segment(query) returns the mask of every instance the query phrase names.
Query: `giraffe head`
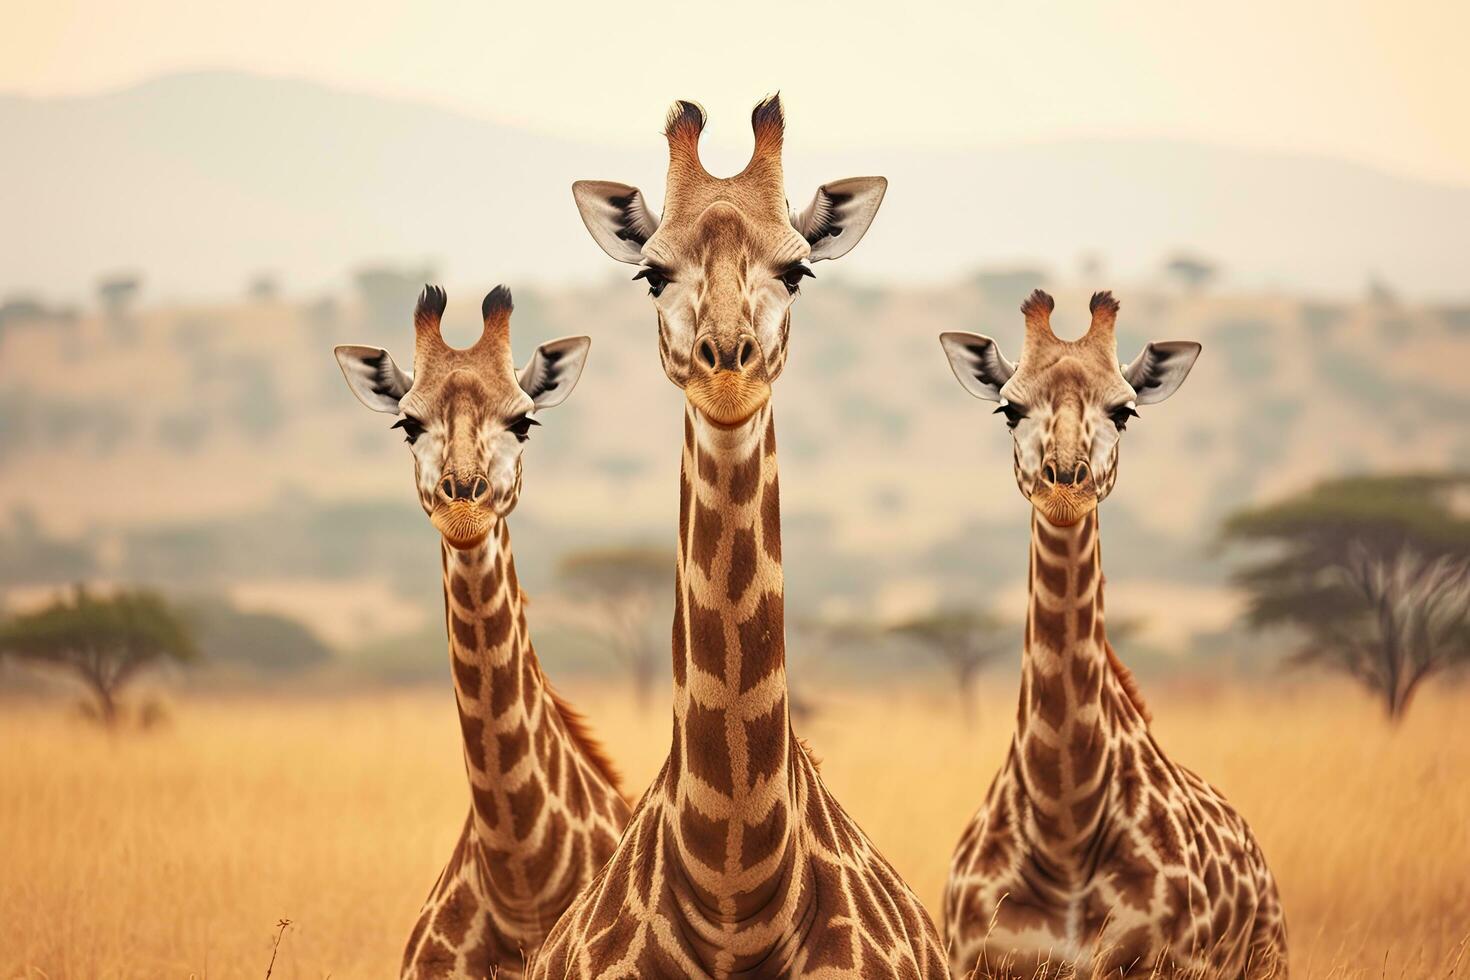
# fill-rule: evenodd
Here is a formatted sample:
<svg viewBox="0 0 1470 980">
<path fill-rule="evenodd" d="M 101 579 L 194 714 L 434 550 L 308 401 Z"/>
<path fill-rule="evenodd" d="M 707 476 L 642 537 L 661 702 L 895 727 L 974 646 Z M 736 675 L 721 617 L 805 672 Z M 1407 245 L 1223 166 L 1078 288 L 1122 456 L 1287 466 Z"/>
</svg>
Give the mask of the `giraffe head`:
<svg viewBox="0 0 1470 980">
<path fill-rule="evenodd" d="M 670 110 L 665 129 L 670 157 L 663 213 L 654 215 L 637 187 L 605 181 L 577 181 L 572 190 L 586 226 L 599 245 L 614 259 L 641 266 L 635 278 L 645 280 L 658 314 L 660 356 L 667 376 L 682 389 L 699 416 L 721 425 L 735 425 L 753 416 L 769 399 L 771 385 L 784 365 L 791 307 L 813 262 L 838 258 L 854 248 L 869 227 L 886 191 L 885 177 L 849 178 L 820 186 L 809 206 L 798 215 L 789 209 L 783 182 L 782 157 L 784 117 L 779 95 L 761 101 L 752 114 L 755 149 L 745 169 L 729 179 L 712 177 L 701 164 L 697 145 L 707 118 L 699 105 L 681 100 Z"/>
<path fill-rule="evenodd" d="M 496 522 L 512 511 L 520 493 L 522 449 L 537 421 L 536 411 L 559 404 L 570 394 L 582 371 L 590 341 L 587 337 L 564 338 L 541 345 L 519 372 L 513 366 L 510 339 L 511 293 L 499 285 L 482 301 L 484 331 L 474 345 L 463 349 L 452 348 L 444 342 L 439 325 L 448 299 L 442 288 L 425 286 L 414 315 L 415 347 L 412 376 L 401 371 L 385 349 L 353 345 L 336 346 L 335 355 L 353 392 L 364 405 L 376 411 L 402 416 L 391 428 L 402 429 L 413 454 L 417 488 L 422 506 L 449 546 L 468 549 L 482 542 Z"/>
<path fill-rule="evenodd" d="M 956 378 L 975 397 L 1001 403 L 995 412 L 1003 414 L 1013 435 L 1015 476 L 1022 494 L 1053 524 L 1074 524 L 1104 500 L 1115 484 L 1121 434 L 1139 406 L 1162 402 L 1184 382 L 1202 347 L 1197 343 L 1180 341 L 1150 342 L 1131 363 L 1119 365 L 1114 329 L 1119 305 L 1109 292 L 1094 293 L 1090 305 L 1092 320 L 1086 335 L 1075 341 L 1062 341 L 1052 331 L 1049 318 L 1055 304 L 1051 296 L 1037 289 L 1020 308 L 1025 318 L 1025 337 L 1018 364 L 1008 361 L 992 338 L 970 333 L 946 332 L 940 338 Z"/>
</svg>

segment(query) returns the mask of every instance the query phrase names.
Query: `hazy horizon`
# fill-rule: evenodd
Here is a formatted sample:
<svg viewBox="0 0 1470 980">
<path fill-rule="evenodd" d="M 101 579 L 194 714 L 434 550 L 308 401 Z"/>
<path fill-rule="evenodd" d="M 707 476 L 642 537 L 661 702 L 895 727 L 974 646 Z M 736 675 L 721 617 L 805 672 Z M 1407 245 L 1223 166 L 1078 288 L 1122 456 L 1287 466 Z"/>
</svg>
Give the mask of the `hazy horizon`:
<svg viewBox="0 0 1470 980">
<path fill-rule="evenodd" d="M 1470 136 L 1456 92 L 1470 91 L 1470 65 L 1461 56 L 1458 39 L 1470 32 L 1470 7 L 1425 0 L 1384 8 L 1369 1 L 1335 5 L 1329 10 L 1255 2 L 1217 11 L 1156 0 L 1103 8 L 1081 1 L 911 11 L 895 20 L 882 3 L 743 4 L 739 14 L 704 8 L 646 9 L 635 25 L 594 3 L 519 10 L 512 20 L 495 10 L 429 2 L 410 12 L 325 0 L 307 6 L 282 2 L 212 4 L 206 9 L 164 0 L 141 0 L 122 18 L 100 0 L 28 5 L 10 19 L 0 45 L 0 91 L 42 97 L 113 92 L 159 75 L 213 68 L 295 77 L 376 96 L 422 100 L 497 123 L 630 148 L 656 133 L 657 113 L 674 98 L 697 98 L 711 111 L 711 142 L 738 147 L 750 104 L 778 88 L 799 106 L 803 139 L 818 150 L 878 144 L 950 149 L 1072 138 L 1187 139 L 1251 150 L 1328 156 L 1410 178 L 1470 185 Z"/>
<path fill-rule="evenodd" d="M 607 178 L 639 185 L 655 208 L 661 205 L 665 150 L 658 131 L 667 101 L 642 105 L 635 146 L 590 136 L 566 139 L 534 126 L 503 125 L 411 95 L 386 98 L 298 77 L 217 70 L 161 76 L 107 95 L 38 99 L 0 96 L 0 126 L 14 141 L 0 186 L 0 224 L 36 231 L 0 244 L 0 299 L 87 305 L 99 276 L 140 272 L 146 304 L 234 299 L 257 277 L 271 277 L 281 295 L 310 299 L 349 290 L 353 271 L 366 265 L 394 265 L 469 288 L 603 282 L 624 274 L 586 237 L 567 190 L 575 178 Z M 890 190 L 872 236 L 831 274 L 855 282 L 944 285 L 986 269 L 1028 269 L 1036 282 L 1078 279 L 1095 288 L 1136 289 L 1160 285 L 1165 261 L 1182 252 L 1216 265 L 1215 285 L 1232 291 L 1351 300 L 1380 285 L 1408 300 L 1466 301 L 1462 256 L 1470 251 L 1470 188 L 1398 177 L 1365 164 L 1303 152 L 1256 152 L 1189 137 L 1062 136 L 978 147 L 929 148 L 872 140 L 870 147 L 826 148 L 808 121 L 817 107 L 787 93 L 786 177 L 792 206 L 801 207 L 820 182 L 858 173 L 886 174 Z M 738 171 L 750 152 L 746 105 L 738 113 L 712 114 L 702 156 L 713 173 Z"/>
</svg>

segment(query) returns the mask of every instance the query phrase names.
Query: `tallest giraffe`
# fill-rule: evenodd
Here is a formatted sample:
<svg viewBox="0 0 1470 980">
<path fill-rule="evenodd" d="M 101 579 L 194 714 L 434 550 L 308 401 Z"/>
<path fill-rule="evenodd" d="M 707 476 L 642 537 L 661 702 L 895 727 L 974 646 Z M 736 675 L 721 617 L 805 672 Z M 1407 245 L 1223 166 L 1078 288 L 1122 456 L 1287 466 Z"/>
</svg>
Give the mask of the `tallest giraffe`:
<svg viewBox="0 0 1470 980">
<path fill-rule="evenodd" d="M 664 211 L 656 217 L 636 187 L 604 182 L 578 182 L 573 191 L 592 237 L 615 259 L 639 265 L 658 312 L 660 357 L 669 379 L 686 393 L 673 645 L 674 699 L 672 743 L 667 761 L 640 803 L 613 858 L 557 925 L 531 967 L 532 977 L 944 977 L 946 969 L 936 930 L 914 895 L 832 797 L 790 727 L 787 695 L 777 459 L 770 391 L 785 362 L 791 307 L 813 262 L 845 255 L 866 232 L 887 187 L 883 178 L 856 178 L 822 185 L 807 210 L 788 213 L 780 163 L 784 125 L 781 103 L 773 96 L 753 111 L 755 152 L 743 172 L 725 180 L 707 174 L 697 152 L 705 114 L 694 103 L 676 103 L 666 124 L 670 158 Z"/>
</svg>

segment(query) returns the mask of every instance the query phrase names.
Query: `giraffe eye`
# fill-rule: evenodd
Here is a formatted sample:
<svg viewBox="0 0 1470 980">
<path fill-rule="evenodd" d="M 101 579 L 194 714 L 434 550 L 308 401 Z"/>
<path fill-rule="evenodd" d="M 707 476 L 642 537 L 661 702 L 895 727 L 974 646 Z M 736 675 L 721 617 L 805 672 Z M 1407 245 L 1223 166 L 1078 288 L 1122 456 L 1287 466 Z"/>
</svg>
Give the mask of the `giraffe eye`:
<svg viewBox="0 0 1470 980">
<path fill-rule="evenodd" d="M 795 295 L 799 290 L 802 278 L 809 277 L 814 277 L 814 272 L 806 265 L 802 263 L 797 263 L 784 271 L 779 277 L 783 282 L 791 295 Z"/>
<path fill-rule="evenodd" d="M 390 428 L 404 430 L 406 436 L 405 441 L 411 445 L 424 433 L 425 427 L 422 422 L 410 416 L 406 416 L 393 424 Z"/>
<path fill-rule="evenodd" d="M 519 418 L 508 424 L 507 429 L 514 434 L 519 442 L 525 442 L 529 437 L 530 427 L 541 425 L 538 421 L 527 415 Z"/>
<path fill-rule="evenodd" d="M 649 287 L 649 294 L 655 298 L 660 296 L 665 287 L 669 283 L 669 278 L 665 272 L 655 267 L 644 267 L 633 277 L 634 281 L 641 279 L 645 280 Z"/>
<path fill-rule="evenodd" d="M 1002 403 L 993 414 L 1005 414 L 1008 428 L 1015 429 L 1019 422 L 1027 417 L 1026 410 L 1021 406 L 1007 401 Z"/>
<path fill-rule="evenodd" d="M 1111 414 L 1111 419 L 1120 432 L 1125 430 L 1128 419 L 1140 417 L 1132 405 L 1123 405 L 1114 409 Z"/>
</svg>

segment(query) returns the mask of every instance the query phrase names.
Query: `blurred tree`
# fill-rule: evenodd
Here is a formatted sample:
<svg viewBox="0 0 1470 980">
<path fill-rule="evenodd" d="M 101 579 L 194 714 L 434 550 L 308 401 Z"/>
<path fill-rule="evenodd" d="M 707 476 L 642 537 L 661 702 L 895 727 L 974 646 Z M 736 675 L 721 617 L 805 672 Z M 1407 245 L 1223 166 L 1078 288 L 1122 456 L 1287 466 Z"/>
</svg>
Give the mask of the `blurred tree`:
<svg viewBox="0 0 1470 980">
<path fill-rule="evenodd" d="M 1241 571 L 1235 579 L 1249 593 L 1248 622 L 1253 628 L 1292 627 L 1307 637 L 1294 658 L 1297 662 L 1319 664 L 1352 676 L 1380 700 L 1390 721 L 1401 719 L 1422 682 L 1437 672 L 1470 662 L 1470 475 L 1456 473 L 1353 477 L 1326 482 L 1283 501 L 1233 514 L 1223 527 L 1225 540 L 1272 543 L 1277 553 Z"/>
<path fill-rule="evenodd" d="M 122 319 L 128 314 L 142 287 L 142 280 L 139 275 L 128 273 L 106 276 L 99 280 L 96 289 L 98 302 L 104 313 L 111 319 Z"/>
<path fill-rule="evenodd" d="M 0 626 L 0 653 L 51 666 L 76 674 L 89 688 L 97 700 L 97 716 L 105 726 L 113 726 L 118 718 L 118 691 L 146 667 L 162 661 L 188 663 L 199 657 L 191 632 L 159 595 L 146 591 L 121 591 L 109 597 L 96 597 L 79 585 L 74 592 L 35 612 L 15 616 Z"/>
<path fill-rule="evenodd" d="M 1374 275 L 1369 278 L 1365 291 L 1369 303 L 1377 306 L 1388 307 L 1396 307 L 1399 302 L 1398 292 L 1391 284 L 1381 277 Z"/>
<path fill-rule="evenodd" d="M 1018 267 L 1014 268 L 986 268 L 977 270 L 970 279 L 989 301 L 1004 304 L 1020 303 L 1032 290 L 1047 286 L 1049 277 L 1044 269 L 1037 267 Z"/>
<path fill-rule="evenodd" d="M 434 270 L 429 266 L 413 269 L 403 269 L 386 266 L 372 266 L 359 269 L 353 275 L 358 295 L 365 309 L 370 326 L 385 330 L 404 327 L 409 322 L 418 296 L 425 284 L 434 281 Z"/>
<path fill-rule="evenodd" d="M 138 326 L 131 316 L 132 309 L 142 288 L 141 276 L 129 273 L 106 276 L 99 280 L 96 288 L 97 298 L 112 336 L 117 343 L 127 346 L 137 343 L 139 334 Z"/>
<path fill-rule="evenodd" d="M 965 725 L 972 725 L 975 719 L 976 686 L 981 668 L 1004 651 L 1013 638 L 1012 633 L 1003 620 L 987 612 L 965 608 L 940 609 L 899 623 L 888 628 L 890 634 L 917 642 L 939 658 L 953 675 Z"/>
<path fill-rule="evenodd" d="M 276 301 L 280 295 L 280 287 L 279 280 L 273 273 L 263 272 L 252 277 L 247 284 L 246 294 L 248 299 L 254 302 L 266 303 Z"/>
<path fill-rule="evenodd" d="M 228 663 L 265 671 L 293 671 L 323 664 L 331 659 L 333 653 L 306 625 L 292 618 L 274 613 L 245 611 L 220 598 L 195 599 L 183 605 L 182 609 L 195 633 L 199 649 L 214 663 Z"/>
<path fill-rule="evenodd" d="M 809 690 L 825 688 L 813 678 L 826 662 L 840 659 L 843 676 L 851 679 L 860 657 L 877 646 L 880 632 L 870 624 L 849 618 L 824 615 L 797 614 L 786 619 L 788 638 L 786 649 L 787 666 L 788 708 L 792 721 L 801 726 L 809 724 L 822 712 L 823 706 L 819 699 L 808 694 Z"/>
<path fill-rule="evenodd" d="M 652 623 L 659 596 L 671 590 L 676 557 L 665 548 L 630 546 L 572 552 L 561 559 L 557 574 L 571 594 L 591 612 L 586 624 L 611 642 L 614 655 L 630 675 L 639 707 L 647 707 L 665 648 L 653 640 Z"/>
<path fill-rule="evenodd" d="M 1164 268 L 1168 276 L 1176 281 L 1187 291 L 1194 292 L 1201 290 L 1217 277 L 1219 270 L 1216 264 L 1202 257 L 1185 253 L 1178 253 L 1167 259 Z"/>
<path fill-rule="evenodd" d="M 38 296 L 30 294 L 15 294 L 6 296 L 0 303 L 0 334 L 3 334 L 6 327 L 15 324 L 41 322 L 53 316 L 51 311 Z"/>
</svg>

